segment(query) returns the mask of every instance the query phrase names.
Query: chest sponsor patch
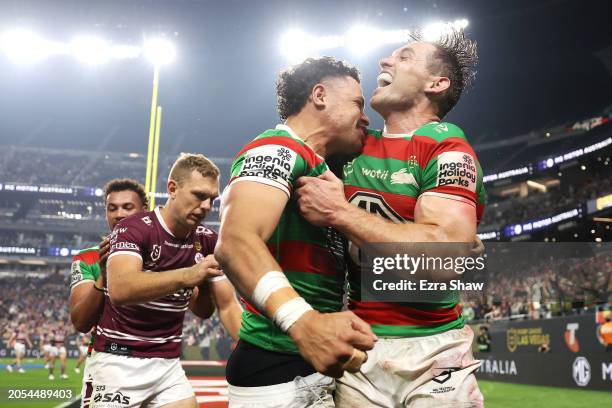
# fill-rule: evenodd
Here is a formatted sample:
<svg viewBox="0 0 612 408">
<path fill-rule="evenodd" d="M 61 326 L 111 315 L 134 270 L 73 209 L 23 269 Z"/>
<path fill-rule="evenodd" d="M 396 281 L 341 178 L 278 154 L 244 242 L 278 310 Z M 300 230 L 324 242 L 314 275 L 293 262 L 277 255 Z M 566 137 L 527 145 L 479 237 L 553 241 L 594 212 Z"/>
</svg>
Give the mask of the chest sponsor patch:
<svg viewBox="0 0 612 408">
<path fill-rule="evenodd" d="M 462 152 L 451 151 L 442 153 L 438 156 L 437 161 L 438 168 L 437 171 L 437 186 L 450 186 L 463 188 L 472 192 L 476 192 L 477 176 L 477 167 L 474 159 L 470 154 Z"/>
<path fill-rule="evenodd" d="M 264 145 L 249 150 L 245 155 L 238 177 L 259 177 L 278 182 L 284 185 L 288 183 L 291 174 L 296 161 L 297 154 L 293 151 L 283 146 L 275 145 Z"/>
</svg>

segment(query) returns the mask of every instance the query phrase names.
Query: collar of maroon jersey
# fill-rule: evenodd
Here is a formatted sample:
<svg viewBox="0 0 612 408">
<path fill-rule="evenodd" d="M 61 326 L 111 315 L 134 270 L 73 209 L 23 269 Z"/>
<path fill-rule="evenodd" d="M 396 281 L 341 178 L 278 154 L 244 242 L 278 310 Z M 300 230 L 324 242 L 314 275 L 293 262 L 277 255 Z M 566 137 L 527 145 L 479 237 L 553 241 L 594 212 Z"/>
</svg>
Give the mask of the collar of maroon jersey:
<svg viewBox="0 0 612 408">
<path fill-rule="evenodd" d="M 155 212 L 157 219 L 158 217 L 159 222 L 164 230 L 173 237 L 176 238 L 175 236 L 168 227 L 164 220 L 160 211 L 161 206 L 160 208 L 159 206 L 154 209 L 154 213 Z"/>
</svg>

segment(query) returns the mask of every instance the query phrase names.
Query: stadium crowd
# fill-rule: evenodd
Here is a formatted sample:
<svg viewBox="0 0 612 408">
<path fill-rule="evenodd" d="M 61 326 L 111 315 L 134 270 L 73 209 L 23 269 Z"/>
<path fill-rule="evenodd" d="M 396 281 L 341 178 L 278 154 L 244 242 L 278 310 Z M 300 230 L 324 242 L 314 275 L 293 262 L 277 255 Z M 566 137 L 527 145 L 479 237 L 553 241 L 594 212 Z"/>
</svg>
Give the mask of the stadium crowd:
<svg viewBox="0 0 612 408">
<path fill-rule="evenodd" d="M 586 308 L 612 302 L 612 266 L 610 254 L 603 253 L 593 258 L 581 258 L 559 259 L 529 265 L 527 260 L 517 261 L 512 265 L 512 269 L 495 271 L 490 277 L 483 292 L 466 292 L 462 294 L 464 316 L 470 321 L 507 319 L 512 318 L 524 318 L 539 319 L 562 315 L 579 313 Z"/>
</svg>

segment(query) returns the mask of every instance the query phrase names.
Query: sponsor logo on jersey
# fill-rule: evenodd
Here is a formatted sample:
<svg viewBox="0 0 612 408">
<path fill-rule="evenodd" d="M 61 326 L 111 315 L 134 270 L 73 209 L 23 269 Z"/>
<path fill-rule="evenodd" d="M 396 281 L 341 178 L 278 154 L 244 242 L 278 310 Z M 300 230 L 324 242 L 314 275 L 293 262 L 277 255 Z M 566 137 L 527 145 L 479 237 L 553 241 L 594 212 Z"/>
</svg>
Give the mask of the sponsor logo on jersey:
<svg viewBox="0 0 612 408">
<path fill-rule="evenodd" d="M 437 382 L 435 383 L 443 384 L 452 378 L 452 373 L 456 371 L 460 371 L 462 369 L 455 367 L 451 367 L 449 368 L 443 369 L 443 371 L 432 379 L 432 381 Z"/>
<path fill-rule="evenodd" d="M 438 156 L 437 161 L 438 166 L 437 175 L 437 186 L 453 186 L 462 188 L 476 193 L 477 173 L 476 163 L 471 155 L 463 152 L 452 151 L 442 153 Z"/>
<path fill-rule="evenodd" d="M 195 249 L 197 252 L 201 252 L 203 248 L 202 249 L 202 245 L 201 242 L 197 241 L 194 244 Z"/>
<path fill-rule="evenodd" d="M 391 184 L 402 184 L 413 185 L 418 188 L 418 184 L 415 179 L 413 174 L 408 172 L 408 168 L 403 168 L 391 174 Z"/>
<path fill-rule="evenodd" d="M 152 225 L 152 221 L 150 217 L 148 216 L 144 216 L 146 217 L 142 217 L 141 219 L 146 225 L 150 226 Z"/>
<path fill-rule="evenodd" d="M 154 244 L 151 252 L 150 257 L 152 261 L 156 261 L 160 258 L 161 254 L 161 246 L 156 244 Z"/>
<path fill-rule="evenodd" d="M 591 377 L 591 368 L 589 363 L 587 359 L 583 357 L 577 357 L 574 361 L 572 368 L 572 374 L 573 378 L 577 385 L 583 387 L 588 385 L 590 381 Z"/>
<path fill-rule="evenodd" d="M 361 171 L 363 176 L 381 180 L 385 180 L 389 175 L 389 171 L 387 170 L 375 169 L 370 169 L 362 168 Z"/>
<path fill-rule="evenodd" d="M 114 244 L 111 247 L 112 250 L 137 250 L 138 252 L 139 248 L 138 245 L 134 243 L 126 242 L 121 241 Z"/>
<path fill-rule="evenodd" d="M 569 323 L 566 325 L 566 329 L 564 333 L 564 338 L 566 346 L 573 352 L 576 353 L 580 350 L 578 339 L 576 334 L 579 327 L 579 323 Z"/>
<path fill-rule="evenodd" d="M 238 177 L 259 177 L 278 182 L 285 185 L 288 183 L 297 157 L 296 153 L 286 147 L 275 145 L 264 145 L 249 150 L 245 155 Z"/>
<path fill-rule="evenodd" d="M 196 235 L 213 235 L 213 231 L 203 226 L 198 226 L 196 229 Z"/>
<path fill-rule="evenodd" d="M 118 229 L 118 234 L 122 234 L 128 231 L 128 228 L 126 227 L 121 227 L 119 228 Z"/>
<path fill-rule="evenodd" d="M 198 251 L 195 255 L 195 259 L 194 257 L 195 263 L 197 263 L 201 262 L 204 258 L 203 254 L 199 252 Z"/>
<path fill-rule="evenodd" d="M 72 262 L 71 267 L 71 286 L 80 281 L 83 280 L 83 276 L 80 267 L 80 261 L 76 260 Z"/>
<path fill-rule="evenodd" d="M 343 173 L 344 177 L 346 177 L 354 172 L 354 163 L 355 159 L 353 159 L 353 160 L 347 163 L 343 168 Z"/>
<path fill-rule="evenodd" d="M 393 209 L 384 199 L 381 195 L 368 192 L 357 192 L 352 195 L 348 201 L 352 204 L 357 206 L 371 213 L 376 214 L 382 217 L 397 223 L 405 222 L 405 220 L 396 212 Z"/>
</svg>

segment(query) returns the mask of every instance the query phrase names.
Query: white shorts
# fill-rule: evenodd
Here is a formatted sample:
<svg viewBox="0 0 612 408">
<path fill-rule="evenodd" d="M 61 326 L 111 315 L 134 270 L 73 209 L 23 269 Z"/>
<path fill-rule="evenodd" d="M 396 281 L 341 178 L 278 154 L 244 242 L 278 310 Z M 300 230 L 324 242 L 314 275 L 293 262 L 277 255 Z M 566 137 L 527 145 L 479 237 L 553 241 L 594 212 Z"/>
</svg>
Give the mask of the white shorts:
<svg viewBox="0 0 612 408">
<path fill-rule="evenodd" d="M 84 382 L 82 396 L 81 407 L 112 408 L 119 406 L 123 408 L 146 406 L 148 408 L 153 408 L 189 398 L 195 395 L 182 367 L 179 359 L 149 358 L 140 358 L 120 356 L 102 352 L 97 352 L 88 359 L 84 374 Z"/>
<path fill-rule="evenodd" d="M 58 347 L 56 346 L 51 346 L 49 351 L 51 356 L 53 357 L 57 357 L 59 355 L 66 355 L 66 348 L 63 346 Z"/>
<path fill-rule="evenodd" d="M 229 399 L 229 408 L 304 408 L 308 407 L 317 408 L 333 408 L 334 404 L 332 395 L 334 387 L 334 380 L 319 373 L 315 373 L 305 377 L 298 377 L 292 382 L 283 383 L 269 386 L 253 387 L 240 387 L 228 385 Z"/>
<path fill-rule="evenodd" d="M 24 354 L 26 350 L 26 347 L 24 343 L 16 342 L 15 342 L 13 347 L 16 354 Z"/>
<path fill-rule="evenodd" d="M 51 346 L 52 348 L 51 344 L 44 344 L 43 347 L 43 353 L 50 353 L 51 351 Z"/>
<path fill-rule="evenodd" d="M 471 350 L 473 335 L 471 328 L 467 325 L 462 328 L 430 336 L 403 338 L 380 338 L 373 349 L 368 352 L 368 359 L 357 374 L 346 373 L 336 383 L 335 403 L 337 408 L 367 408 L 372 407 L 395 408 L 424 408 L 451 407 L 455 408 L 484 407 L 483 397 L 478 387 L 474 373 L 480 365 L 480 361 L 474 360 Z"/>
</svg>

